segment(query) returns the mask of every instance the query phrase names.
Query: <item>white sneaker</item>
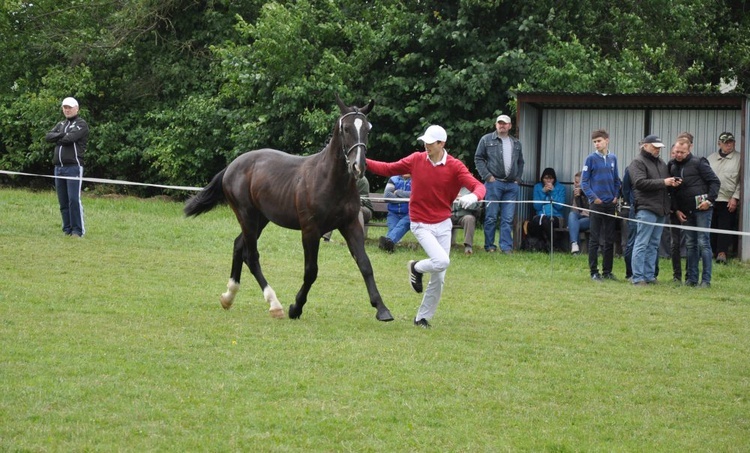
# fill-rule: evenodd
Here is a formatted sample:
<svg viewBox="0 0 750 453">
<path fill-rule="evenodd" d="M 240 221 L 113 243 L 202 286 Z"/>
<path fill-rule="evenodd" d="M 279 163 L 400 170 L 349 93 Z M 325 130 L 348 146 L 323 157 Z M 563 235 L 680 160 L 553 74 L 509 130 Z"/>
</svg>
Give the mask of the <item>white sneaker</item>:
<svg viewBox="0 0 750 453">
<path fill-rule="evenodd" d="M 576 254 L 580 252 L 580 250 L 579 246 L 577 242 L 573 242 L 572 244 L 571 242 L 571 252 L 572 254 Z"/>
</svg>

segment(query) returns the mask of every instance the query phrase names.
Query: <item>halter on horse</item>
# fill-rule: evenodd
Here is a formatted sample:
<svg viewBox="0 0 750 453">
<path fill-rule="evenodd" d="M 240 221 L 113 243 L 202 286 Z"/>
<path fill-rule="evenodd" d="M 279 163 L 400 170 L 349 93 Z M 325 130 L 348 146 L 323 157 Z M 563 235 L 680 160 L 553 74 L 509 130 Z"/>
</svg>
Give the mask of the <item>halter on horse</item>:
<svg viewBox="0 0 750 453">
<path fill-rule="evenodd" d="M 187 216 L 195 216 L 208 211 L 225 200 L 234 212 L 243 231 L 235 240 L 231 273 L 226 292 L 221 295 L 222 308 L 229 309 L 239 288 L 243 262 L 248 266 L 261 288 L 273 317 L 283 317 L 283 308 L 261 271 L 257 242 L 264 228 L 270 221 L 285 228 L 301 230 L 305 261 L 303 284 L 289 308 L 289 317 L 295 319 L 300 317 L 310 289 L 317 277 L 318 269 L 317 260 L 321 235 L 337 228 L 345 239 L 365 281 L 371 305 L 377 309 L 376 319 L 389 322 L 394 319 L 383 302 L 375 283 L 372 267 L 364 248 L 364 233 L 358 221 L 360 199 L 355 182 L 364 175 L 368 136 L 370 125 L 366 116 L 372 109 L 374 101 L 362 108 L 345 105 L 337 95 L 336 99 L 341 115 L 334 126 L 331 140 L 323 150 L 315 155 L 302 157 L 270 149 L 263 149 L 247 152 L 237 158 L 213 178 L 209 185 L 187 202 L 184 211 Z"/>
</svg>

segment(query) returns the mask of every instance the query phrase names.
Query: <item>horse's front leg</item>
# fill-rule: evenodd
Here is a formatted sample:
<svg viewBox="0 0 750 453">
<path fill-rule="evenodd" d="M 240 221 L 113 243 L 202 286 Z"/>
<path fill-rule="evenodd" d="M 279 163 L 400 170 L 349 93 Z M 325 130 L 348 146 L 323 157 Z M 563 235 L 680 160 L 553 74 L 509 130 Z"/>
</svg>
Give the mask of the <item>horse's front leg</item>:
<svg viewBox="0 0 750 453">
<path fill-rule="evenodd" d="M 365 251 L 364 242 L 364 233 L 359 222 L 356 220 L 340 230 L 346 241 L 350 252 L 356 262 L 365 282 L 370 300 L 371 305 L 377 309 L 376 319 L 386 322 L 394 319 L 389 310 L 383 302 L 375 282 L 373 269 L 370 261 Z"/>
<path fill-rule="evenodd" d="M 289 319 L 297 319 L 301 316 L 304 305 L 305 305 L 310 288 L 317 278 L 318 270 L 318 266 L 317 262 L 320 242 L 320 235 L 318 231 L 310 232 L 305 232 L 303 229 L 302 238 L 304 253 L 304 271 L 303 284 L 295 298 L 295 303 L 289 307 Z"/>
</svg>

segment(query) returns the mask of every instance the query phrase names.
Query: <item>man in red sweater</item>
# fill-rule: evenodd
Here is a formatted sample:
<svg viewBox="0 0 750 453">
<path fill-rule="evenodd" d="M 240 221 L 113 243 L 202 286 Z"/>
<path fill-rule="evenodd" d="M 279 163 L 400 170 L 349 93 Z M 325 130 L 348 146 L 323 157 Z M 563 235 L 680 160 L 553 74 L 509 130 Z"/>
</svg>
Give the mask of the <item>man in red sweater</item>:
<svg viewBox="0 0 750 453">
<path fill-rule="evenodd" d="M 447 139 L 447 132 L 441 126 L 431 125 L 419 139 L 425 144 L 425 151 L 416 152 L 396 162 L 388 163 L 367 159 L 367 169 L 376 174 L 387 177 L 404 174 L 412 174 L 412 187 L 409 210 L 410 220 L 410 229 L 428 255 L 428 259 L 408 261 L 408 269 L 411 287 L 418 293 L 423 292 L 422 277 L 424 273 L 430 273 L 430 279 L 414 321 L 415 326 L 429 328 L 431 320 L 435 313 L 441 297 L 446 271 L 450 263 L 450 253 L 452 224 L 451 220 L 452 204 L 463 186 L 472 191 L 458 199 L 462 207 L 467 207 L 484 198 L 486 191 L 484 185 L 473 176 L 461 161 L 448 154 L 444 147 Z"/>
</svg>

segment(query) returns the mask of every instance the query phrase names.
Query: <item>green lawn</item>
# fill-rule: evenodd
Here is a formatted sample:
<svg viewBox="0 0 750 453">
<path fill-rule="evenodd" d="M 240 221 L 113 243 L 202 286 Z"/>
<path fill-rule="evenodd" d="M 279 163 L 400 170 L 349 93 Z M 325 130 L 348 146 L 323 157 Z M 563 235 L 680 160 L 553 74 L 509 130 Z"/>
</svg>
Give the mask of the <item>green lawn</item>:
<svg viewBox="0 0 750 453">
<path fill-rule="evenodd" d="M 229 277 L 232 242 L 239 230 L 231 211 L 224 207 L 192 220 L 181 216 L 182 203 L 114 197 L 84 197 L 88 235 L 80 240 L 62 237 L 55 195 L 0 188 L 0 451 L 463 451 L 750 451 L 750 268 L 738 263 L 715 267 L 712 289 L 695 289 L 662 284 L 637 289 L 624 282 L 590 283 L 585 256 L 530 254 L 453 254 L 441 305 L 429 331 L 410 324 L 420 299 L 408 286 L 405 262 L 425 255 L 415 247 L 401 247 L 391 256 L 378 251 L 375 239 L 381 232 L 372 229 L 367 246 L 382 297 L 397 320 L 388 324 L 376 321 L 361 277 L 339 234 L 321 247 L 319 276 L 300 320 L 272 320 L 258 286 L 245 268 L 240 292 L 231 311 L 222 311 L 218 299 Z M 269 226 L 260 241 L 261 264 L 286 309 L 301 284 L 303 265 L 299 233 Z M 615 270 L 622 281 L 625 265 L 618 259 Z"/>
</svg>

